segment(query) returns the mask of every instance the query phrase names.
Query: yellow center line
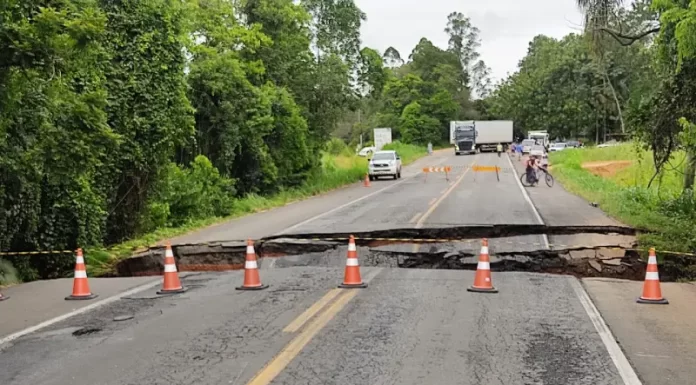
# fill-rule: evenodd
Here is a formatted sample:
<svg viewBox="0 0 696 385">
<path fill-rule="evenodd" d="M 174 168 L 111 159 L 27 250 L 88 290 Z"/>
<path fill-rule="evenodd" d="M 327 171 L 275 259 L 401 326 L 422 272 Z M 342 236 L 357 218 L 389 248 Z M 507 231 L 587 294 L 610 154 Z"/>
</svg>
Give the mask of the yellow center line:
<svg viewBox="0 0 696 385">
<path fill-rule="evenodd" d="M 419 212 L 415 214 L 413 218 L 408 222 L 410 223 L 414 223 L 422 214 L 422 212 Z"/>
<path fill-rule="evenodd" d="M 306 322 L 320 311 L 332 300 L 341 292 L 341 289 L 336 288 L 326 293 L 320 300 L 315 303 L 292 322 L 283 329 L 283 332 L 289 333 L 293 333 L 299 330 Z"/>
<path fill-rule="evenodd" d="M 316 318 L 308 324 L 306 328 L 299 334 L 270 362 L 248 382 L 248 385 L 269 385 L 282 371 L 302 350 L 312 339 L 315 335 L 331 321 L 335 315 L 343 309 L 349 301 L 353 299 L 360 291 L 354 289 L 344 291 L 335 302 Z"/>
<path fill-rule="evenodd" d="M 433 204 L 430 207 L 420 219 L 414 228 L 421 228 L 427 219 L 432 213 L 442 202 L 461 182 L 470 170 L 472 167 L 468 167 L 449 188 L 445 190 L 437 201 Z M 474 164 L 478 156 L 476 156 L 471 164 Z"/>
<path fill-rule="evenodd" d="M 429 207 L 430 206 L 435 203 L 435 202 L 437 199 L 435 196 L 434 199 L 433 197 L 429 203 Z"/>
</svg>

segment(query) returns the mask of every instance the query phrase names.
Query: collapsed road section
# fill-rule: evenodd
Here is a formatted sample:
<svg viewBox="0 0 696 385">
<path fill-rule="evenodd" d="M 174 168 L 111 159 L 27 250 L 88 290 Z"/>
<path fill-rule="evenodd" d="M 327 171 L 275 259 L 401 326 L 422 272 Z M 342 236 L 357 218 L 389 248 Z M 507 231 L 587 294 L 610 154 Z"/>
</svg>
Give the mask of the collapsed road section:
<svg viewBox="0 0 696 385">
<path fill-rule="evenodd" d="M 635 236 L 637 232 L 634 228 L 615 226 L 587 226 L 497 225 L 438 228 L 401 229 L 354 233 L 361 265 L 402 268 L 455 269 L 475 270 L 481 238 L 489 238 L 491 246 L 491 269 L 495 271 L 525 271 L 576 275 L 584 277 L 606 277 L 639 280 L 644 279 L 645 263 L 636 247 Z M 279 268 L 295 266 L 343 266 L 349 234 L 337 233 L 323 234 L 311 233 L 267 237 L 256 241 L 256 248 L 262 268 Z M 180 271 L 223 271 L 243 268 L 247 242 L 241 240 L 194 244 L 172 245 Z M 152 248 L 147 251 L 120 262 L 116 269 L 119 276 L 160 275 L 163 267 L 163 248 Z M 541 234 L 554 235 L 556 239 L 576 239 L 576 244 L 549 244 L 523 242 L 531 236 Z M 679 279 L 679 266 L 668 263 L 661 271 L 663 282 Z"/>
</svg>

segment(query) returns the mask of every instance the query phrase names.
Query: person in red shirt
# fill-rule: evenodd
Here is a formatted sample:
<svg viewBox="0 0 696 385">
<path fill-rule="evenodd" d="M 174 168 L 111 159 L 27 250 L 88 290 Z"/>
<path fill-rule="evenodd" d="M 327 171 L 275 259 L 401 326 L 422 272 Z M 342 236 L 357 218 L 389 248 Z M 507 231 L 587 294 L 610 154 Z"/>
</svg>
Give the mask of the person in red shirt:
<svg viewBox="0 0 696 385">
<path fill-rule="evenodd" d="M 536 157 L 530 155 L 525 164 L 526 170 L 527 179 L 528 183 L 532 183 L 536 182 L 536 176 L 535 169 L 537 162 Z"/>
</svg>

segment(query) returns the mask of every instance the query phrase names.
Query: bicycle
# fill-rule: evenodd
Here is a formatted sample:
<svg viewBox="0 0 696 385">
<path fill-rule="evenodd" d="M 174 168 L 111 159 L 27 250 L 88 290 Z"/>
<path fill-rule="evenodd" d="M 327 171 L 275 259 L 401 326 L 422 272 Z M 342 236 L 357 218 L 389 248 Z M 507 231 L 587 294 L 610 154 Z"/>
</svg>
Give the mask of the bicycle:
<svg viewBox="0 0 696 385">
<path fill-rule="evenodd" d="M 548 171 L 541 168 L 536 168 L 536 170 L 534 173 L 534 180 L 530 182 L 527 176 L 527 172 L 523 173 L 520 179 L 523 186 L 528 187 L 532 187 L 537 184 L 538 184 L 541 179 L 541 175 L 543 172 L 545 182 L 548 187 L 553 187 L 555 181 L 552 175 Z"/>
</svg>

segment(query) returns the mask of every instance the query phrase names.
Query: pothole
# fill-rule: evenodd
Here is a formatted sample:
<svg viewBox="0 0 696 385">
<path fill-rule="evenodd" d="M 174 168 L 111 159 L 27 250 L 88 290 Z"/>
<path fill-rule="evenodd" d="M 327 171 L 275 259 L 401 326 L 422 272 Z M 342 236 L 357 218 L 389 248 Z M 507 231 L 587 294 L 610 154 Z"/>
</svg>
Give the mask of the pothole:
<svg viewBox="0 0 696 385">
<path fill-rule="evenodd" d="M 84 327 L 82 328 L 77 330 L 72 333 L 75 336 L 81 336 L 93 334 L 97 333 L 103 330 L 101 329 L 103 328 L 93 327 Z"/>
</svg>

